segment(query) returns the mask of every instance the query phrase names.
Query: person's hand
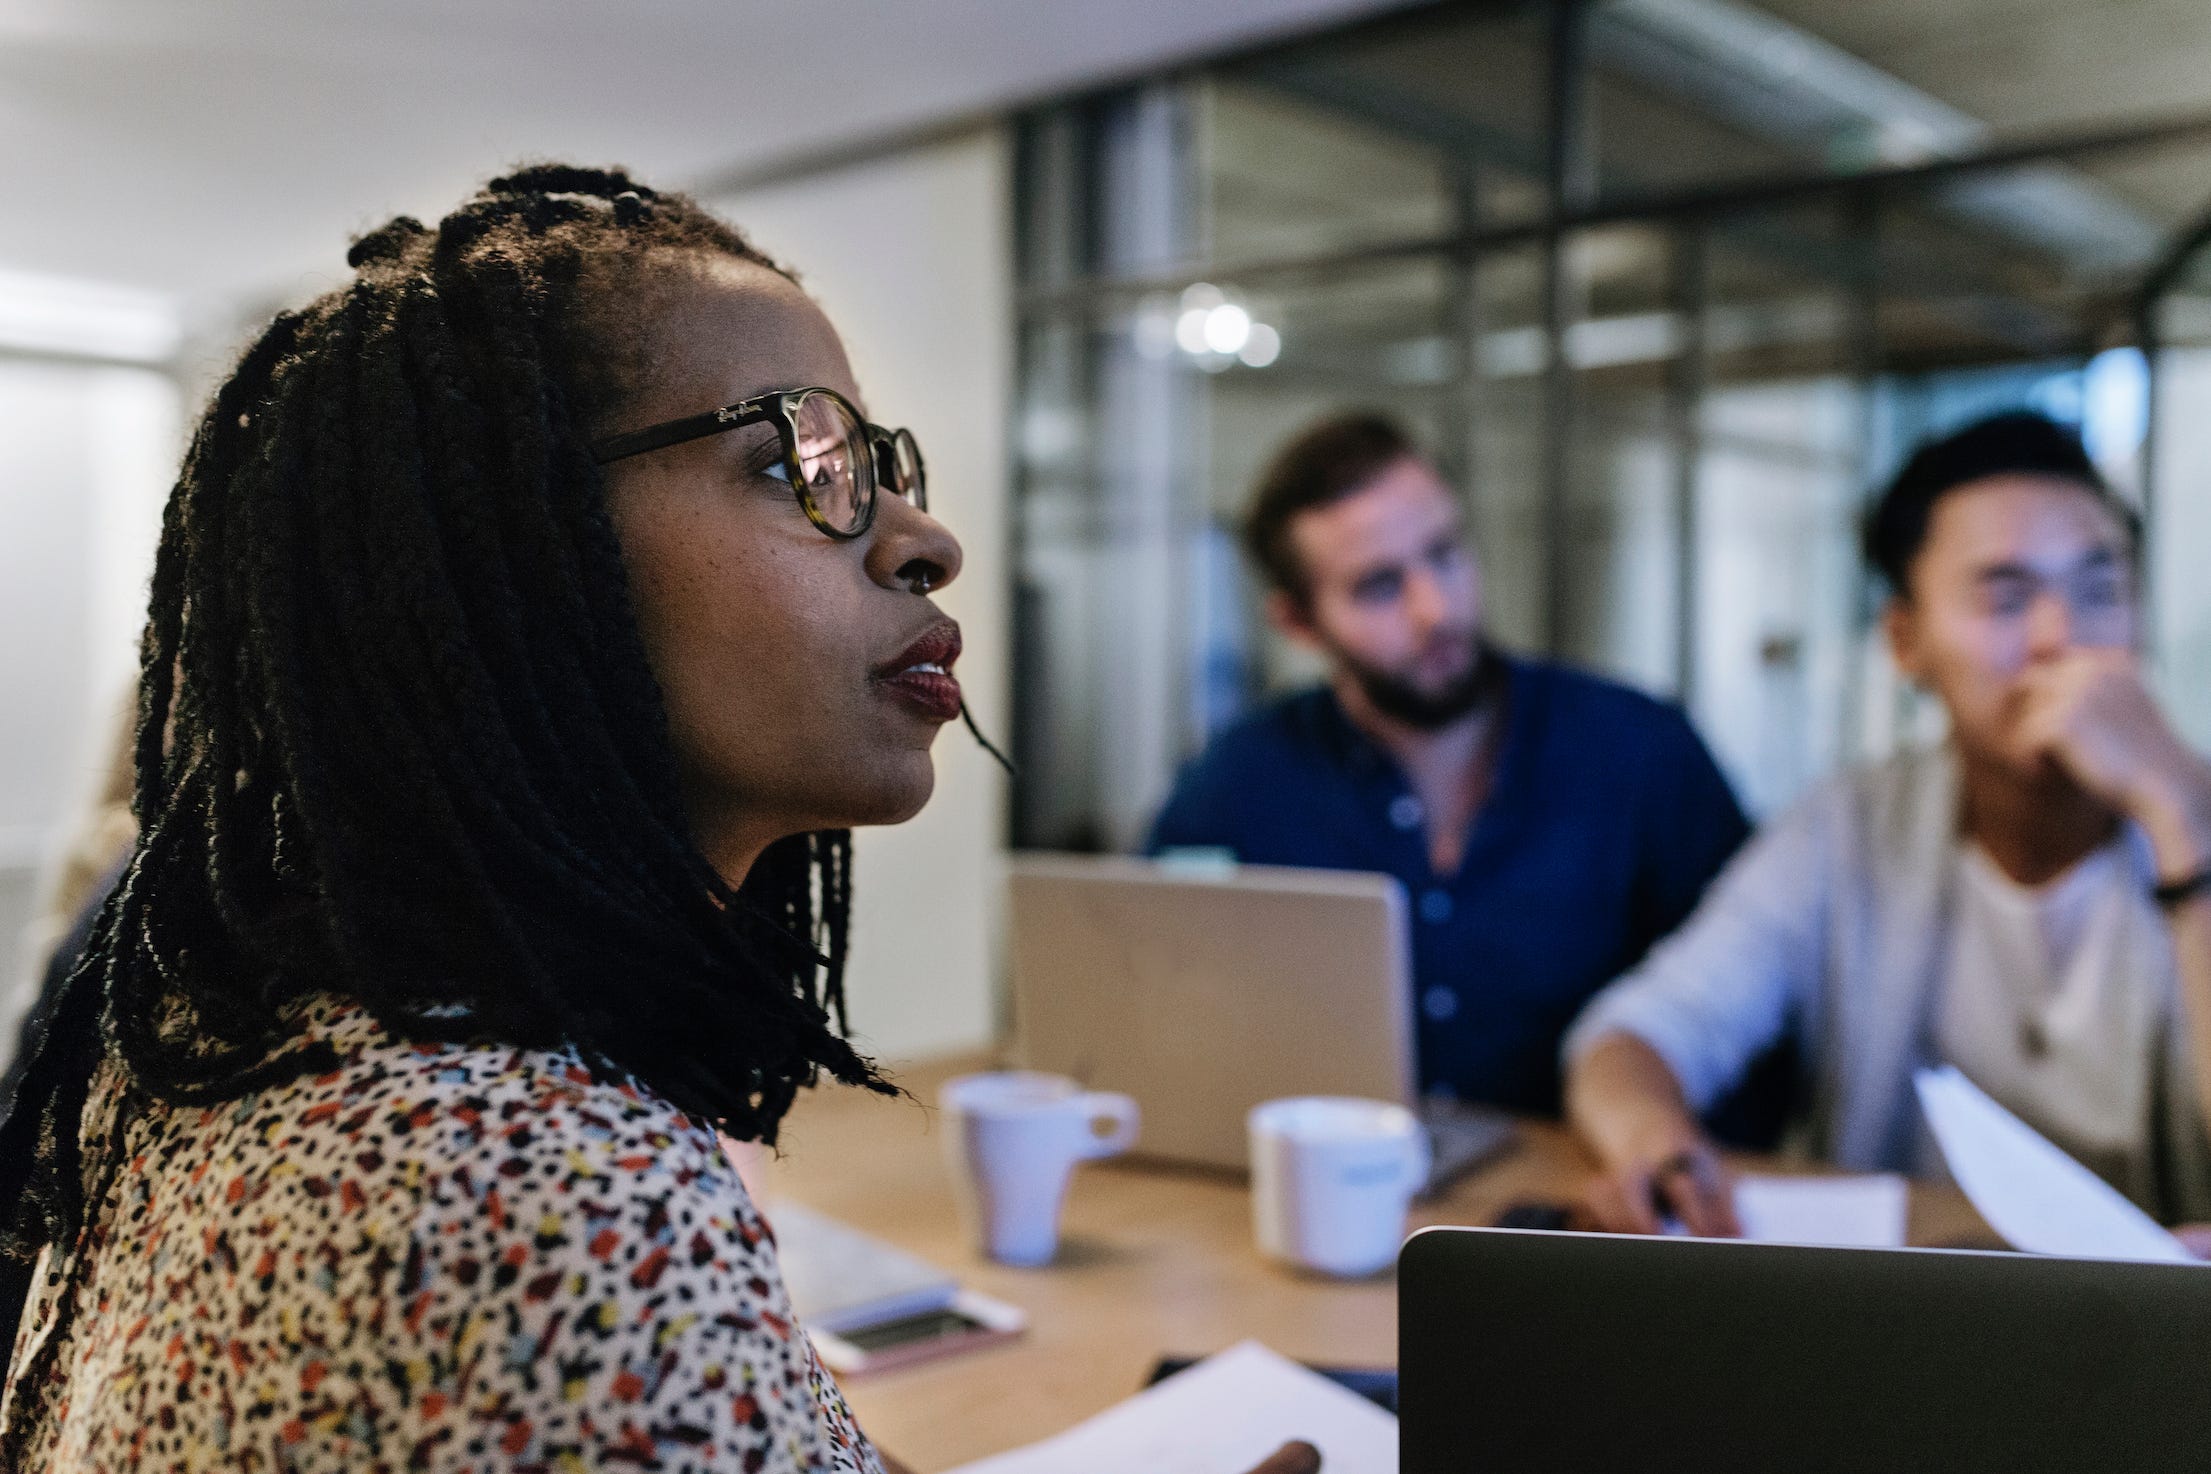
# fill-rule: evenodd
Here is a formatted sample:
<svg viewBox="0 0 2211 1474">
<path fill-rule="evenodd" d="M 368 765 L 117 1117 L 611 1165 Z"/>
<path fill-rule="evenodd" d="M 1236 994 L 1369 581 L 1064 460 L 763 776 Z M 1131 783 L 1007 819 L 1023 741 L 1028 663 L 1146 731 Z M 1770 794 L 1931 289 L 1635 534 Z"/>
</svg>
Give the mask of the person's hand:
<svg viewBox="0 0 2211 1474">
<path fill-rule="evenodd" d="M 1691 1233 L 1709 1237 L 1738 1237 L 1732 1178 L 1699 1125 L 1667 1063 L 1650 1044 L 1632 1034 L 1615 1031 L 1602 1036 L 1572 1062 L 1565 1087 L 1569 1119 L 1597 1161 L 1600 1175 L 1584 1190 L 1584 1211 L 1603 1231 L 1648 1234 L 1662 1233 L 1669 1217 Z"/>
<path fill-rule="evenodd" d="M 2021 680 L 2020 708 L 2014 730 L 2027 755 L 2058 766 L 2086 791 L 2142 824 L 2157 849 L 2161 869 L 2172 875 L 2192 870 L 2211 860 L 2211 766 L 2179 739 L 2144 683 L 2135 657 L 2123 648 L 2076 649 L 2030 670 Z"/>
<path fill-rule="evenodd" d="M 1672 1219 L 1690 1234 L 1702 1237 L 1740 1237 L 1741 1229 L 1734 1210 L 1734 1180 L 1710 1143 L 1699 1137 L 1681 1137 L 1646 1144 L 1619 1154 L 1585 1189 L 1584 1208 L 1600 1230 L 1614 1233 L 1657 1234 L 1666 1231 L 1665 1219 Z"/>
<path fill-rule="evenodd" d="M 1300 1440 L 1287 1443 L 1259 1464 L 1253 1467 L 1247 1474 L 1318 1474 L 1322 1467 L 1322 1460 L 1318 1449 L 1310 1443 Z"/>
</svg>

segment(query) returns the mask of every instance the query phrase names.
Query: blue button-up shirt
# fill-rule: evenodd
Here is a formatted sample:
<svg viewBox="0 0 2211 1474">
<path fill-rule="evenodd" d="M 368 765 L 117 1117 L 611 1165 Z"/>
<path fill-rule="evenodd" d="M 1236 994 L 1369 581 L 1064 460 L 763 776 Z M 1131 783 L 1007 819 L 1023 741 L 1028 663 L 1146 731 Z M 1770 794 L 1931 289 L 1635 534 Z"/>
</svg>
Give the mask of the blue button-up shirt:
<svg viewBox="0 0 2211 1474">
<path fill-rule="evenodd" d="M 1229 727 L 1183 772 L 1151 835 L 1150 848 L 1225 846 L 1246 863 L 1382 872 L 1396 876 L 1410 897 L 1412 992 L 1423 1088 L 1525 1111 L 1556 1113 L 1560 1103 L 1558 1042 L 1583 1003 L 1689 915 L 1705 886 L 1747 834 L 1745 817 L 1705 746 L 1678 709 L 1609 682 L 1556 665 L 1514 658 L 1493 784 L 1474 820 L 1457 873 L 1439 876 L 1430 868 L 1424 807 L 1390 756 L 1353 727 L 1326 688 L 1293 695 Z"/>
</svg>

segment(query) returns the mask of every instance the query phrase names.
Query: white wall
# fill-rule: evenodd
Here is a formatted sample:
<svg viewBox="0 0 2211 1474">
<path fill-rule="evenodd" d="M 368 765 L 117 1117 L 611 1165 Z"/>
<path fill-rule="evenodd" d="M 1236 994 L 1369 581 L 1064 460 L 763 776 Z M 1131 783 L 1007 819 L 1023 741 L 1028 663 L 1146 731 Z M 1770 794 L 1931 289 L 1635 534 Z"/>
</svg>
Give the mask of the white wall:
<svg viewBox="0 0 2211 1474">
<path fill-rule="evenodd" d="M 708 203 L 750 233 L 759 246 L 795 267 L 841 331 L 874 418 L 914 429 L 927 460 L 931 506 L 965 545 L 965 569 L 940 602 L 962 625 L 966 647 L 958 671 L 976 719 L 1002 744 L 1009 726 L 1007 411 L 1012 363 L 1009 155 L 1003 131 L 993 129 Z M 1006 779 L 963 730 L 954 725 L 937 742 L 937 794 L 921 817 L 898 829 L 863 832 L 858 839 L 853 950 L 848 988 L 854 1033 L 884 1058 L 910 1058 L 980 1045 L 995 1034 L 998 1016 Z"/>
<path fill-rule="evenodd" d="M 118 703 L 133 673 L 160 513 L 181 447 L 178 392 L 167 376 L 140 369 L 76 367 L 0 358 L 0 919 L 0 999 L 35 958 L 25 944 L 38 872 L 79 819 L 105 768 Z M 3 1037 L 0 1060 L 13 1045 Z"/>
<path fill-rule="evenodd" d="M 1859 480 L 1853 437 L 1859 434 L 1856 389 L 1845 378 L 1823 377 L 1719 388 L 1708 394 L 1704 408 L 1705 450 L 1699 473 L 1697 675 L 1693 715 L 1748 811 L 1761 819 L 1779 811 L 1809 786 L 1855 757 L 1845 719 L 1851 676 L 1862 647 L 1850 604 L 1857 564 L 1854 511 Z"/>
<path fill-rule="evenodd" d="M 2161 353 L 2158 416 L 2155 442 L 2157 517 L 2149 571 L 2153 601 L 2151 612 L 2163 693 L 2181 733 L 2201 750 L 2211 751 L 2211 580 L 2205 577 L 2206 556 L 2211 553 L 2211 412 L 2211 351 L 2189 347 Z"/>
</svg>

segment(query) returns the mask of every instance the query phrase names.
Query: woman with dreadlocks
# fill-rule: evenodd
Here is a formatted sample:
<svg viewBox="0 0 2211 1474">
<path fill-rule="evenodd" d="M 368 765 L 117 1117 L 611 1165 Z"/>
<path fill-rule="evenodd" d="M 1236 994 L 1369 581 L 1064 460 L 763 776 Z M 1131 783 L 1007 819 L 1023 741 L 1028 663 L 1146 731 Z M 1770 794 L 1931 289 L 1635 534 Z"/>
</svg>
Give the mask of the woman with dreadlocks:
<svg viewBox="0 0 2211 1474">
<path fill-rule="evenodd" d="M 9 1469 L 875 1469 L 881 1466 L 791 1318 L 764 1227 L 718 1148 L 715 1132 L 770 1141 L 796 1091 L 819 1076 L 888 1091 L 841 1035 L 851 826 L 905 820 L 931 792 L 931 740 L 960 711 L 957 628 L 929 600 L 960 569 L 959 545 L 926 511 L 913 439 L 866 422 L 839 337 L 790 276 L 689 200 L 608 172 L 543 165 L 497 180 L 431 230 L 402 217 L 354 245 L 354 279 L 268 327 L 212 401 L 168 506 L 152 589 L 136 740 L 137 846 L 60 998 L 0 1140 L 9 1254 L 0 1314 L 21 1314 L 0 1415 L 0 1464 Z"/>
</svg>

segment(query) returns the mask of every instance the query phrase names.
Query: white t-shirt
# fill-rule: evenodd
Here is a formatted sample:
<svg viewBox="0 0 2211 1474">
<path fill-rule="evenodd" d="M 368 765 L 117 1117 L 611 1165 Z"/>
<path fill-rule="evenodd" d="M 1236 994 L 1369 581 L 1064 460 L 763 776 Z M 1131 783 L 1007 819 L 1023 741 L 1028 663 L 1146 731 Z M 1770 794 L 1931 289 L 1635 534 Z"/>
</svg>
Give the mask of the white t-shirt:
<svg viewBox="0 0 2211 1474">
<path fill-rule="evenodd" d="M 1961 847 L 1945 979 L 1934 1019 L 1934 1051 L 2016 1115 L 2138 1203 L 2154 1200 L 2151 1125 L 2154 1057 L 2176 994 L 2176 965 L 2167 931 L 2154 902 L 2133 884 L 2122 837 L 2041 887 L 2026 887 L 2011 879 L 1975 844 Z"/>
</svg>

